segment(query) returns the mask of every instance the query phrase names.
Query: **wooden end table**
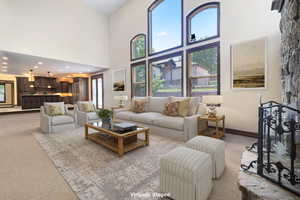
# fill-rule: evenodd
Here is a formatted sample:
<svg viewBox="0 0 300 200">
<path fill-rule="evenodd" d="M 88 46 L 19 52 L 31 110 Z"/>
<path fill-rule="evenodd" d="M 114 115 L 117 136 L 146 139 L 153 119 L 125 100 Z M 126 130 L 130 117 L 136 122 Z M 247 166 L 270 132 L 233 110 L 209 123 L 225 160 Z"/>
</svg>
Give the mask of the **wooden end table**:
<svg viewBox="0 0 300 200">
<path fill-rule="evenodd" d="M 208 115 L 203 115 L 205 116 L 199 116 L 198 118 L 198 135 L 202 135 L 211 137 L 219 139 L 225 136 L 225 115 L 213 117 L 209 117 Z M 209 127 L 208 123 L 211 122 L 215 123 L 215 131 L 212 133 L 209 132 Z M 200 123 L 204 121 L 206 123 L 206 127 L 202 129 L 199 128 L 200 127 Z M 221 122 L 222 120 L 222 129 L 220 130 L 219 126 L 219 122 Z"/>
<path fill-rule="evenodd" d="M 112 130 L 108 129 L 102 127 L 102 122 L 100 121 L 98 122 L 94 122 L 85 124 L 85 139 L 88 139 L 109 149 L 115 152 L 120 156 L 121 156 L 125 153 L 141 147 L 148 146 L 149 144 L 149 137 L 150 129 L 148 128 L 138 126 L 136 130 L 125 133 L 119 133 Z M 144 139 L 141 139 L 137 137 L 140 134 L 144 134 Z M 95 130 L 93 131 L 95 132 L 89 133 L 89 129 Z M 114 121 L 114 123 L 121 123 L 118 121 Z"/>
</svg>

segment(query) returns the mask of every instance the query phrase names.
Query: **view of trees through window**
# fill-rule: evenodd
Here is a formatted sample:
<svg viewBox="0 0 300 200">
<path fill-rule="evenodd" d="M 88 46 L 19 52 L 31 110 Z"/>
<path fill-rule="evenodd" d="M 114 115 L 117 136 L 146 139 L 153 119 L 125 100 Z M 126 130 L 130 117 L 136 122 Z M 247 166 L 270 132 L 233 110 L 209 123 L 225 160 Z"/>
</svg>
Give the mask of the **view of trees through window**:
<svg viewBox="0 0 300 200">
<path fill-rule="evenodd" d="M 141 58 L 145 58 L 140 63 L 131 63 L 132 83 L 132 96 L 154 96 L 158 97 L 173 96 L 182 96 L 185 94 L 188 96 L 194 96 L 213 95 L 220 94 L 220 51 L 219 42 L 214 42 L 220 35 L 220 2 L 210 2 L 197 6 L 189 12 L 186 18 L 187 29 L 185 34 L 183 32 L 183 6 L 184 0 L 154 0 L 148 9 L 148 53 L 146 57 L 145 43 L 146 37 L 144 34 L 139 34 L 131 40 L 131 61 Z M 186 36 L 186 42 L 183 42 L 182 34 Z M 183 47 L 183 50 L 174 51 L 179 47 Z M 183 63 L 187 63 L 186 68 L 183 70 Z M 148 80 L 146 77 L 146 69 L 148 69 Z M 187 86 L 183 89 L 184 80 Z M 172 53 L 166 54 L 164 53 L 173 51 Z M 187 54 L 183 58 L 183 52 Z M 153 58 L 154 54 L 159 56 Z M 186 76 L 183 75 L 186 69 Z M 194 43 L 198 43 L 197 47 Z M 147 62 L 148 68 L 146 66 Z"/>
<path fill-rule="evenodd" d="M 142 63 L 138 64 L 132 65 L 132 96 L 146 96 L 146 63 Z"/>
<path fill-rule="evenodd" d="M 197 50 L 191 50 L 188 54 L 189 84 L 189 92 L 191 96 L 199 96 L 213 94 L 218 94 L 218 73 L 219 75 L 218 66 L 218 60 L 219 52 L 218 46 L 213 46 L 215 47 L 210 47 Z"/>
<path fill-rule="evenodd" d="M 137 36 L 133 39 L 131 44 L 132 58 L 131 58 L 132 60 L 141 58 L 145 57 L 146 53 L 145 40 L 146 40 L 145 35 L 141 34 Z"/>
<path fill-rule="evenodd" d="M 149 40 L 150 54 L 159 52 L 182 45 L 182 0 L 163 0 L 158 2 L 152 6 L 149 11 L 149 34 L 150 38 Z"/>
<path fill-rule="evenodd" d="M 3 102 L 1 103 L 5 102 L 5 84 L 0 84 L 0 102 Z"/>
<path fill-rule="evenodd" d="M 178 55 L 173 57 L 159 60 L 150 63 L 151 73 L 151 88 L 152 96 L 162 97 L 163 96 L 182 96 L 182 72 L 183 74 L 182 67 L 182 55 Z"/>
</svg>

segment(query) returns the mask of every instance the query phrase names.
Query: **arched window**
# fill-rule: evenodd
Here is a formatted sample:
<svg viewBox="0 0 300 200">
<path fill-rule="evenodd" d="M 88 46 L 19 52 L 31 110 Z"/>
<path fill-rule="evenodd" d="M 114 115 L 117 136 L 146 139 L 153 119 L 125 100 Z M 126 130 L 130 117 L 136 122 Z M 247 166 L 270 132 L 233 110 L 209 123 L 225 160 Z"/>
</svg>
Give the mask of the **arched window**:
<svg viewBox="0 0 300 200">
<path fill-rule="evenodd" d="M 219 37 L 220 27 L 220 7 L 218 2 L 209 2 L 211 3 L 204 4 L 198 7 L 191 12 L 187 17 L 187 43 L 190 44 L 207 40 Z"/>
<path fill-rule="evenodd" d="M 139 34 L 132 38 L 130 45 L 131 45 L 131 59 L 132 61 L 143 58 L 146 56 L 146 35 L 144 34 Z"/>
<path fill-rule="evenodd" d="M 182 46 L 183 41 L 182 40 L 182 27 L 183 5 L 183 0 L 156 0 L 148 9 L 148 38 L 149 36 L 148 43 L 149 43 L 148 48 L 148 52 L 150 56 L 156 54 L 177 48 Z"/>
</svg>

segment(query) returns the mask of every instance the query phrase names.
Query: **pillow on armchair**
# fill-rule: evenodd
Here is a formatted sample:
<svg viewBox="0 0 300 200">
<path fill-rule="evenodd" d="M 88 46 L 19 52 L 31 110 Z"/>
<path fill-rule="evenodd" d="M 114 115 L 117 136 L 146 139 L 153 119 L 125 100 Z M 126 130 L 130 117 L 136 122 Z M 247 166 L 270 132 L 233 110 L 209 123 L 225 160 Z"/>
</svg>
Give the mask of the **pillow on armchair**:
<svg viewBox="0 0 300 200">
<path fill-rule="evenodd" d="M 82 111 L 87 113 L 91 112 L 95 112 L 96 111 L 94 105 L 91 103 L 85 103 L 81 105 L 81 109 Z"/>
<path fill-rule="evenodd" d="M 60 105 L 48 105 L 47 108 L 47 114 L 50 116 L 55 116 L 64 115 L 64 111 L 61 107 Z"/>
</svg>

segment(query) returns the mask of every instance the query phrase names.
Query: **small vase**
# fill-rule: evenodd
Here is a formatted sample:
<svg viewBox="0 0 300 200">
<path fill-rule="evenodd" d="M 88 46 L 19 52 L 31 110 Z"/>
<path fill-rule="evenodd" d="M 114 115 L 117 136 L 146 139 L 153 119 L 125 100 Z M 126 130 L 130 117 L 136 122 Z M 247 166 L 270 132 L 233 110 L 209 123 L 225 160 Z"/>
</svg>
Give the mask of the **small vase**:
<svg viewBox="0 0 300 200">
<path fill-rule="evenodd" d="M 103 119 L 102 120 L 102 127 L 106 129 L 110 129 L 111 125 L 111 118 L 105 118 Z"/>
</svg>

